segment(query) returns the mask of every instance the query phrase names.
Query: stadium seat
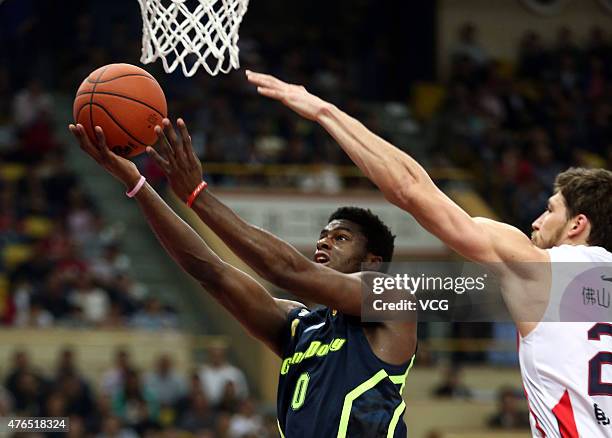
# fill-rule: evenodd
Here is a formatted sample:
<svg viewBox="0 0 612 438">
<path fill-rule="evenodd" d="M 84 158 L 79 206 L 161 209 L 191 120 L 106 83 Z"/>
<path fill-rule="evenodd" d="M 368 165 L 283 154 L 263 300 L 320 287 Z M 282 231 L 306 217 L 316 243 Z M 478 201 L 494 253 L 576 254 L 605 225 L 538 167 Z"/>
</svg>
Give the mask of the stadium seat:
<svg viewBox="0 0 612 438">
<path fill-rule="evenodd" d="M 437 110 L 445 97 L 446 91 L 444 87 L 439 84 L 426 82 L 422 82 L 415 85 L 413 89 L 412 100 L 411 104 L 415 117 L 420 120 L 429 120 Z"/>
<path fill-rule="evenodd" d="M 27 260 L 31 257 L 33 248 L 29 245 L 23 244 L 12 244 L 8 245 L 3 249 L 2 254 L 4 265 L 9 271 L 16 266 L 21 263 Z"/>
<path fill-rule="evenodd" d="M 24 219 L 22 231 L 23 231 L 25 235 L 34 239 L 40 239 L 48 236 L 51 232 L 53 228 L 53 222 L 49 219 L 44 217 L 38 216 L 31 216 Z"/>
<path fill-rule="evenodd" d="M 7 181 L 16 181 L 20 179 L 26 172 L 26 166 L 21 164 L 13 163 L 5 163 L 0 165 L 0 178 Z"/>
</svg>

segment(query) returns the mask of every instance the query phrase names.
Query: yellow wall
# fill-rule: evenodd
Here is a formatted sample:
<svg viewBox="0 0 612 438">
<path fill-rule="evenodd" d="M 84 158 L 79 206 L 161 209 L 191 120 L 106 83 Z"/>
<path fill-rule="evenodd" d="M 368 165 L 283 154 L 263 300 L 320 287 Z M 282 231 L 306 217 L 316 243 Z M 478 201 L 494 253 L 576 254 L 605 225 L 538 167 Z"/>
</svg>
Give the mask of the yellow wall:
<svg viewBox="0 0 612 438">
<path fill-rule="evenodd" d="M 19 349 L 27 352 L 34 367 L 46 374 L 54 373 L 58 355 L 61 349 L 68 346 L 75 351 L 77 364 L 86 377 L 97 383 L 103 372 L 112 366 L 115 352 L 118 347 L 125 347 L 129 352 L 134 365 L 141 370 L 150 370 L 160 354 L 167 353 L 171 356 L 177 369 L 182 372 L 188 372 L 192 367 L 191 355 L 194 337 L 177 332 L 156 332 L 128 330 L 90 330 L 68 329 L 3 329 L 0 333 L 0 374 L 5 375 L 11 367 L 14 352 Z M 200 345 L 220 338 L 212 337 L 200 337 Z"/>
</svg>

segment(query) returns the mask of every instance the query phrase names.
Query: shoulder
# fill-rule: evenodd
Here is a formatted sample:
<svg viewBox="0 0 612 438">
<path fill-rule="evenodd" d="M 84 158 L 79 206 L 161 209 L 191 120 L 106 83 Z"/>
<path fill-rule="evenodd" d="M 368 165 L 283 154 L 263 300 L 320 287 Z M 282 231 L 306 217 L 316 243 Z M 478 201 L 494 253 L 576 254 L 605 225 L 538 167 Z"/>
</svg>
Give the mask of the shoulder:
<svg viewBox="0 0 612 438">
<path fill-rule="evenodd" d="M 530 237 L 517 228 L 511 225 L 490 219 L 478 217 L 473 219 L 480 225 L 482 233 L 486 235 L 489 240 L 492 249 L 491 254 L 484 259 L 477 261 L 486 265 L 495 271 L 503 275 L 510 274 L 517 274 L 520 276 L 532 277 L 534 273 L 534 263 L 550 262 L 550 256 L 547 250 L 539 248 L 531 241 Z"/>
<path fill-rule="evenodd" d="M 275 299 L 277 306 L 279 306 L 286 316 L 288 317 L 292 314 L 297 314 L 303 309 L 308 310 L 306 306 L 299 302 L 291 300 L 281 299 Z"/>
</svg>

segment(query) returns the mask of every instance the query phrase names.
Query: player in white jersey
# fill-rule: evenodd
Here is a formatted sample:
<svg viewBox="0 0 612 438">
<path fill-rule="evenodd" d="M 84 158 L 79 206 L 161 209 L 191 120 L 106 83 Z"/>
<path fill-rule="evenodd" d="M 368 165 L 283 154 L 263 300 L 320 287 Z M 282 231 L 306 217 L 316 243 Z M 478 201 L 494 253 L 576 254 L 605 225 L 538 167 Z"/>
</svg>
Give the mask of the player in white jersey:
<svg viewBox="0 0 612 438">
<path fill-rule="evenodd" d="M 611 282 L 608 287 L 605 282 L 612 281 L 612 254 L 601 247 L 578 245 L 562 245 L 547 250 L 551 260 L 553 282 L 547 308 L 542 321 L 525 336 L 520 336 L 519 355 L 524 387 L 529 406 L 531 426 L 535 437 L 612 437 L 612 348 L 612 321 L 609 317 Z M 595 312 L 591 316 L 580 314 L 586 310 Z M 601 320 L 609 322 L 597 322 L 596 316 L 602 316 Z M 578 287 L 571 287 L 578 282 Z"/>
<path fill-rule="evenodd" d="M 505 301 L 518 329 L 520 340 L 520 361 L 524 384 L 529 403 L 534 437 L 558 438 L 595 438 L 612 437 L 612 318 L 609 297 L 612 284 L 605 286 L 612 278 L 610 271 L 612 257 L 612 171 L 601 169 L 571 169 L 558 175 L 547 209 L 534 223 L 531 239 L 514 227 L 493 220 L 471 217 L 436 186 L 423 167 L 410 156 L 374 134 L 358 121 L 331 104 L 311 94 L 303 87 L 285 83 L 272 76 L 247 71 L 247 77 L 262 95 L 278 100 L 305 118 L 316 121 L 333 136 L 342 148 L 380 190 L 389 201 L 413 215 L 421 225 L 467 259 L 490 266 L 499 276 Z M 568 292 L 576 289 L 575 278 L 585 284 L 578 295 Z"/>
</svg>

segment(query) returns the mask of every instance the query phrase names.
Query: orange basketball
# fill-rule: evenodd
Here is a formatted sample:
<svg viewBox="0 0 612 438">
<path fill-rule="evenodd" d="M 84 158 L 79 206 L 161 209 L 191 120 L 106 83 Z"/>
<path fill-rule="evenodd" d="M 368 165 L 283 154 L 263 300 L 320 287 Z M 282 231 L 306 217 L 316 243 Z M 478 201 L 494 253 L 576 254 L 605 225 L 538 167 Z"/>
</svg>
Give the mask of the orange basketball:
<svg viewBox="0 0 612 438">
<path fill-rule="evenodd" d="M 133 157 L 144 152 L 146 147 L 155 143 L 157 137 L 154 131 L 154 127 L 161 124 L 162 119 L 167 116 L 167 103 L 162 89 L 153 76 L 143 69 L 129 64 L 110 64 L 94 70 L 82 83 L 77 91 L 73 107 L 74 121 L 83 125 L 90 139 L 95 142 L 94 126 L 100 126 L 104 131 L 108 146 L 114 152 L 124 157 Z"/>
</svg>

